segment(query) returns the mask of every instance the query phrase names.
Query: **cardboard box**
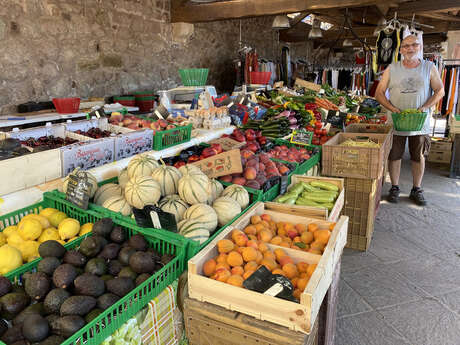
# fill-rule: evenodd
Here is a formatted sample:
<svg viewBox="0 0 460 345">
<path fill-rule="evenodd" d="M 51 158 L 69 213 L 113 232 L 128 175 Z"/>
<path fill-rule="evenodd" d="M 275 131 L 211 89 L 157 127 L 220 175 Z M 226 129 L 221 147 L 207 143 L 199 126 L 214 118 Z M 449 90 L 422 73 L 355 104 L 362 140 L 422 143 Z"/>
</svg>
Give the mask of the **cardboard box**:
<svg viewBox="0 0 460 345">
<path fill-rule="evenodd" d="M 200 168 L 209 178 L 213 178 L 230 174 L 235 173 L 241 173 L 243 170 L 241 162 L 241 157 L 239 149 L 235 149 L 215 155 L 205 159 L 199 161 L 192 164 Z"/>
<path fill-rule="evenodd" d="M 439 163 L 444 163 L 449 164 L 451 161 L 452 152 L 450 151 L 434 151 L 431 149 L 428 156 L 427 160 L 428 162 Z"/>
</svg>

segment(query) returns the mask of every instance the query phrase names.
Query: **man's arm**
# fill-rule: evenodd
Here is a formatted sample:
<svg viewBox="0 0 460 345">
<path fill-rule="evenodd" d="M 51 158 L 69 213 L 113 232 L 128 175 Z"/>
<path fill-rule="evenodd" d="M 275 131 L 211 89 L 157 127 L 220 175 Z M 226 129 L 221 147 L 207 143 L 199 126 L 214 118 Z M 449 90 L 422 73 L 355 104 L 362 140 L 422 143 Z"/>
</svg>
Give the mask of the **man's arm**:
<svg viewBox="0 0 460 345">
<path fill-rule="evenodd" d="M 438 72 L 434 65 L 432 67 L 430 73 L 430 85 L 432 89 L 434 92 L 432 96 L 418 109 L 421 111 L 425 111 L 430 108 L 436 104 L 444 97 L 445 93 L 443 85 Z"/>
<path fill-rule="evenodd" d="M 387 98 L 385 94 L 386 91 L 388 87 L 390 73 L 389 66 L 384 72 L 376 90 L 376 92 L 375 97 L 380 104 L 384 107 L 392 112 L 397 113 L 401 112 L 400 109 L 396 108 Z"/>
</svg>

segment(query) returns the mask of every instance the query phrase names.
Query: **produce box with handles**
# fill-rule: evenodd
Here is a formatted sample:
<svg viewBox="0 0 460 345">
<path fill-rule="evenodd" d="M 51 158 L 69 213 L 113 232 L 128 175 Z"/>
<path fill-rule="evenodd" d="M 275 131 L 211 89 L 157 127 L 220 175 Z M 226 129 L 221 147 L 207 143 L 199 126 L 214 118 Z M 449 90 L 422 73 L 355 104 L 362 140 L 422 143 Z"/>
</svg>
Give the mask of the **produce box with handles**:
<svg viewBox="0 0 460 345">
<path fill-rule="evenodd" d="M 118 219 L 113 219 L 113 228 L 106 235 L 112 242 L 116 237 L 121 244 L 128 240 L 131 246 L 137 246 L 137 253 L 153 253 L 150 255 L 163 255 L 165 259 L 163 267 L 155 267 L 155 273 L 149 274 L 135 286 L 132 282 L 121 289 L 118 280 L 117 297 L 100 311 L 91 310 L 88 314 L 86 312 L 96 300 L 86 294 L 79 294 L 86 297 L 82 303 L 74 303 L 72 307 L 81 310 L 85 309 L 83 316 L 86 320 L 68 311 L 70 302 L 64 308 L 65 302 L 60 307 L 61 312 L 64 316 L 51 322 L 53 331 L 67 339 L 60 343 L 65 345 L 88 344 L 100 344 L 105 338 L 109 336 L 146 305 L 170 284 L 177 279 L 184 269 L 187 243 L 179 239 L 173 240 L 160 233 L 154 233 L 149 236 L 144 236 L 144 240 L 140 240 L 140 231 L 135 225 L 129 224 Z M 74 249 L 78 252 L 88 254 L 89 243 L 102 243 L 89 241 L 94 236 L 91 232 L 86 235 L 72 241 L 66 250 Z M 22 285 L 29 279 L 24 277 L 25 273 L 34 272 L 41 261 L 41 258 L 26 269 L 22 269 L 7 277 L 13 284 Z M 52 199 L 46 205 L 73 215 L 81 213 L 70 202 Z M 76 272 L 77 277 L 73 282 L 75 289 L 88 288 L 98 290 L 94 286 L 96 281 L 101 281 L 105 291 L 115 291 L 113 281 L 120 278 L 109 280 L 104 284 L 101 278 L 94 279 L 92 285 L 88 284 L 77 287 L 77 279 L 86 275 L 80 275 Z M 97 222 L 101 220 L 104 216 L 91 214 L 89 217 L 80 221 L 92 220 Z M 67 275 L 58 276 L 53 273 L 53 282 L 60 286 L 60 279 L 65 279 Z M 25 287 L 28 294 L 30 286 L 26 283 Z M 36 334 L 28 334 L 28 338 L 38 336 Z M 136 235 L 136 241 L 131 243 L 131 238 Z M 101 254 L 113 243 L 109 243 L 103 250 Z M 106 252 L 99 260 L 108 256 Z M 114 230 L 118 234 L 113 237 Z M 97 265 L 91 269 L 99 269 Z M 73 271 L 69 267 L 64 267 L 68 270 Z M 51 335 L 48 330 L 46 336 Z M 130 267 L 133 261 L 129 260 Z M 71 300 L 72 296 L 65 300 Z M 125 281 L 130 279 L 124 277 Z M 85 269 L 89 269 L 87 264 Z M 69 294 L 73 290 L 68 290 Z M 36 330 L 37 325 L 33 325 Z"/>
<path fill-rule="evenodd" d="M 398 131 L 420 131 L 423 127 L 427 116 L 427 112 L 420 112 L 415 109 L 408 109 L 398 113 L 393 113 L 391 114 L 395 130 Z"/>
</svg>

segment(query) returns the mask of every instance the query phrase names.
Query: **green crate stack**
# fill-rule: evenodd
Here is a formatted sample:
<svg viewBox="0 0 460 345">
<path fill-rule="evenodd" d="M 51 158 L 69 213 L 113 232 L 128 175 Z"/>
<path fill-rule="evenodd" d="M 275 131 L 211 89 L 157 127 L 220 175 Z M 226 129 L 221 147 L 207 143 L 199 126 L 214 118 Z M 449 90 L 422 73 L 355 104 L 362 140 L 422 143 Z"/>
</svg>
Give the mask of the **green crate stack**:
<svg viewBox="0 0 460 345">
<path fill-rule="evenodd" d="M 142 284 L 138 286 L 109 308 L 105 310 L 93 320 L 65 341 L 61 345 L 75 345 L 79 344 L 92 345 L 100 344 L 128 320 L 144 307 L 164 289 L 180 276 L 186 267 L 186 255 L 188 243 L 181 238 L 172 239 L 159 231 L 145 236 L 149 246 L 162 254 L 174 254 L 176 257 Z M 66 200 L 57 200 L 46 191 L 42 202 L 1 217 L 2 225 L 16 223 L 25 215 L 32 212 L 37 213 L 41 208 L 52 207 L 71 215 L 82 223 L 89 221 L 95 222 L 105 216 L 88 211 L 83 211 Z M 11 282 L 20 282 L 23 274 L 36 268 L 41 259 L 38 259 L 6 275 Z M 128 237 L 142 232 L 143 229 L 119 219 L 113 218 L 114 224 L 121 226 Z M 65 245 L 66 249 L 70 249 L 78 247 L 83 239 L 93 234 L 89 233 Z M 4 345 L 1 341 L 0 345 Z"/>
</svg>

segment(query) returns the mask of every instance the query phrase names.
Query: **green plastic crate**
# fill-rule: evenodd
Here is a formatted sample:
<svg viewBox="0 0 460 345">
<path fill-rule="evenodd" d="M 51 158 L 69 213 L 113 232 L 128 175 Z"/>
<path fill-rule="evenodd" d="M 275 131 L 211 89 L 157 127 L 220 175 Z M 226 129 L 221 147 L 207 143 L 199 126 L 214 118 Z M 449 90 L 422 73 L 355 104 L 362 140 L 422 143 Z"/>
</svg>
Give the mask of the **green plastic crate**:
<svg viewBox="0 0 460 345">
<path fill-rule="evenodd" d="M 392 118 L 395 130 L 398 131 L 420 131 L 423 127 L 428 113 L 423 113 L 418 113 L 408 114 L 402 115 L 398 113 L 392 113 Z"/>
<path fill-rule="evenodd" d="M 195 68 L 193 69 L 180 69 L 179 72 L 182 82 L 184 86 L 202 86 L 206 85 L 207 77 L 208 77 L 209 69 L 205 68 Z"/>
<path fill-rule="evenodd" d="M 156 132 L 154 136 L 154 144 L 153 149 L 158 151 L 174 146 L 190 141 L 191 138 L 192 124 L 185 126 L 181 126 L 171 129 L 163 131 Z"/>
<path fill-rule="evenodd" d="M 99 344 L 119 328 L 129 319 L 145 306 L 171 283 L 178 278 L 185 269 L 186 263 L 186 253 L 188 244 L 181 239 L 172 239 L 160 232 L 150 234 L 145 238 L 150 246 L 162 254 L 174 254 L 176 257 L 142 284 L 138 286 L 112 306 L 103 312 L 91 322 L 77 332 L 61 344 L 63 345 L 75 345 L 79 344 L 92 345 Z M 36 210 L 39 207 L 52 207 L 75 214 L 81 214 L 81 211 L 72 204 L 64 200 L 55 200 L 52 197 L 51 201 L 44 201 L 42 205 L 34 204 L 32 209 Z M 26 272 L 36 269 L 40 258 L 33 262 L 27 268 L 23 266 L 14 273 L 10 273 L 7 277 L 10 281 L 20 282 L 22 275 Z M 121 226 L 129 237 L 140 232 L 141 228 L 118 219 L 113 219 L 114 224 Z M 83 239 L 93 234 L 90 233 L 77 239 L 66 245 L 67 249 L 78 247 Z M 102 215 L 90 215 L 91 220 L 96 221 L 104 217 Z M 1 341 L 0 345 L 5 345 Z M 23 211 L 23 209 L 16 212 Z"/>
<path fill-rule="evenodd" d="M 319 152 L 313 155 L 307 160 L 299 164 L 297 169 L 295 172 L 296 175 L 303 175 L 317 164 L 320 162 L 321 156 L 321 146 L 314 145 L 302 145 L 303 146 L 307 149 L 313 149 L 318 148 Z M 302 146 L 300 145 L 294 144 L 286 140 L 282 139 L 277 139 L 274 141 L 276 145 L 285 145 L 288 147 L 293 147 L 291 146 L 300 147 Z"/>
</svg>

